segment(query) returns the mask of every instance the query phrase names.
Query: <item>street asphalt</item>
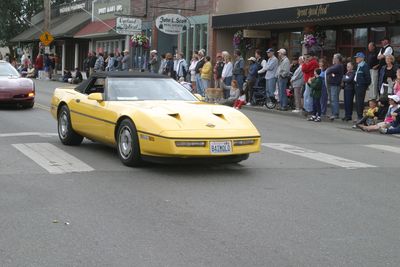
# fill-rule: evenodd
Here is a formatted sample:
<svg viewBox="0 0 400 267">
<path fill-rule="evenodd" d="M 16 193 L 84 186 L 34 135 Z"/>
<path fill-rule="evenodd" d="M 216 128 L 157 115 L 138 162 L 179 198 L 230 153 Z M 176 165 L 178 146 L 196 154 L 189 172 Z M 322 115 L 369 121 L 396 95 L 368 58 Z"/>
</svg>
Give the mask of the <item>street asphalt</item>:
<svg viewBox="0 0 400 267">
<path fill-rule="evenodd" d="M 239 164 L 216 166 L 190 166 L 150 165 L 140 168 L 129 168 L 121 165 L 115 149 L 86 140 L 80 147 L 64 147 L 58 139 L 56 125 L 48 110 L 52 91 L 61 83 L 46 81 L 36 81 L 37 105 L 31 110 L 4 107 L 0 109 L 0 266 L 169 266 L 173 267 L 206 266 L 240 267 L 261 266 L 400 266 L 400 193 L 399 138 L 351 129 L 351 123 L 333 122 L 314 123 L 297 116 L 287 116 L 277 113 L 243 110 L 259 129 L 264 145 L 260 153 Z M 92 171 L 52 174 L 16 147 L 26 144 L 47 145 L 73 157 L 91 167 Z"/>
</svg>

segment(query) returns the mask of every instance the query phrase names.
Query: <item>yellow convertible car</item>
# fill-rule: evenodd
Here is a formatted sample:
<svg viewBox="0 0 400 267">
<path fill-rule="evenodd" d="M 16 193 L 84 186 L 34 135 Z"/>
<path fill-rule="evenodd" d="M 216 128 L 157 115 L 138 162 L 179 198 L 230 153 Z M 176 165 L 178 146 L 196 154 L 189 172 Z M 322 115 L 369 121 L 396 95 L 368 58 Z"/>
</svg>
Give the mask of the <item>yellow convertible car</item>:
<svg viewBox="0 0 400 267">
<path fill-rule="evenodd" d="M 204 160 L 211 163 L 218 162 L 239 162 L 248 158 L 250 153 L 258 152 L 260 148 L 260 134 L 250 120 L 241 112 L 229 107 L 204 103 L 177 82 L 170 78 L 156 74 L 119 72 L 110 72 L 106 73 L 97 73 L 75 88 L 68 87 L 56 89 L 52 98 L 51 113 L 58 122 L 58 134 L 62 143 L 66 145 L 79 145 L 84 137 L 116 147 L 122 163 L 129 166 L 138 166 L 143 160 L 157 162 L 170 162 L 184 159 L 189 162 L 193 161 Z"/>
</svg>

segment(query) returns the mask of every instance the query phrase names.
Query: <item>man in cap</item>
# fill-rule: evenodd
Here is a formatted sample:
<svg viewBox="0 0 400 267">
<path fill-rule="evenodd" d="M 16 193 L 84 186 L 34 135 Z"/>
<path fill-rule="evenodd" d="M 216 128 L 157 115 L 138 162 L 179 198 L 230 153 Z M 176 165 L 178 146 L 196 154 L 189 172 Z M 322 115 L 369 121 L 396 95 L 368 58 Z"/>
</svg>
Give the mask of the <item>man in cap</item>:
<svg viewBox="0 0 400 267">
<path fill-rule="evenodd" d="M 377 57 L 379 61 L 379 64 L 380 68 L 385 65 L 385 60 L 386 56 L 393 55 L 394 55 L 394 53 L 393 49 L 390 45 L 390 41 L 389 37 L 386 37 L 385 35 L 385 37 L 381 39 L 381 43 L 382 47 L 379 52 Z"/>
<path fill-rule="evenodd" d="M 127 48 L 124 52 L 124 58 L 123 56 L 121 63 L 122 61 L 122 71 L 128 71 L 132 68 L 131 63 L 131 58 L 129 54 L 129 50 Z"/>
<path fill-rule="evenodd" d="M 276 76 L 278 79 L 279 101 L 280 99 L 280 110 L 287 110 L 288 99 L 287 98 L 286 92 L 289 76 L 290 78 L 290 62 L 286 54 L 287 53 L 285 49 L 282 48 L 278 50 L 279 63 L 277 71 Z"/>
<path fill-rule="evenodd" d="M 276 74 L 279 63 L 278 59 L 276 58 L 274 54 L 274 50 L 270 47 L 267 51 L 267 55 L 268 59 L 262 70 L 260 70 L 261 73 L 265 72 L 266 86 L 266 95 L 272 99 L 275 99 L 274 96 L 276 88 L 276 83 L 277 81 Z"/>
<path fill-rule="evenodd" d="M 248 60 L 250 64 L 246 81 L 246 86 L 244 89 L 246 93 L 246 99 L 248 103 L 246 103 L 251 105 L 251 103 L 253 96 L 253 88 L 255 84 L 257 76 L 258 68 L 257 64 L 256 63 L 257 59 L 254 57 L 250 57 Z"/>
<path fill-rule="evenodd" d="M 363 117 L 364 103 L 365 99 L 366 91 L 371 83 L 371 79 L 370 70 L 368 66 L 365 61 L 365 54 L 362 52 L 358 52 L 354 57 L 356 61 L 357 65 L 357 69 L 355 73 L 355 77 L 354 79 L 356 86 L 355 85 L 356 104 L 356 108 L 358 120 L 359 120 Z"/>
<path fill-rule="evenodd" d="M 150 52 L 150 60 L 148 64 L 149 64 L 149 71 L 152 73 L 157 73 L 158 69 L 158 61 L 157 50 L 153 50 L 151 51 Z"/>
</svg>

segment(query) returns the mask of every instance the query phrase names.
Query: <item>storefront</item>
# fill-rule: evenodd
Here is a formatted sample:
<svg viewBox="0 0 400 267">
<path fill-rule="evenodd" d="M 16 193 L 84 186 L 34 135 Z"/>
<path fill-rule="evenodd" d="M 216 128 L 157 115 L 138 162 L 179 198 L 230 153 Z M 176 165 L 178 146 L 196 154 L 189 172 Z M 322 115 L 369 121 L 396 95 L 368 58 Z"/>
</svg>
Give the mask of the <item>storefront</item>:
<svg viewBox="0 0 400 267">
<path fill-rule="evenodd" d="M 311 51 L 320 56 L 330 57 L 338 51 L 348 58 L 359 51 L 366 51 L 368 42 L 374 42 L 379 45 L 382 37 L 387 36 L 391 37 L 391 43 L 394 48 L 396 56 L 400 56 L 400 7 L 396 1 L 390 0 L 383 0 L 379 1 L 371 0 L 333 1 L 326 1 L 322 4 L 298 6 L 299 1 L 284 1 L 286 5 L 291 7 L 258 11 L 251 11 L 243 13 L 230 14 L 226 13 L 236 1 L 232 0 L 223 5 L 218 8 L 221 15 L 215 15 L 212 19 L 212 26 L 217 36 L 215 43 L 217 50 L 232 50 L 234 46 L 244 49 L 246 53 L 251 54 L 257 49 L 264 49 L 268 47 L 281 48 L 286 48 L 291 56 L 297 56 L 303 53 Z M 268 34 L 254 38 L 245 37 L 244 31 L 255 31 L 264 31 Z M 240 41 L 233 45 L 233 38 L 235 34 Z"/>
</svg>

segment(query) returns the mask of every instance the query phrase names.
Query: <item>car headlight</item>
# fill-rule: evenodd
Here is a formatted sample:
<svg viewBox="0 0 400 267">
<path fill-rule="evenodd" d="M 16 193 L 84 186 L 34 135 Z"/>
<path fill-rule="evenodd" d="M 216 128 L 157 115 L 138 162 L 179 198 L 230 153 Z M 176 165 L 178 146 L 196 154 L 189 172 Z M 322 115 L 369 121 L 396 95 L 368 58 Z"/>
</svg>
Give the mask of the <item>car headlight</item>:
<svg viewBox="0 0 400 267">
<path fill-rule="evenodd" d="M 247 139 L 249 140 L 234 140 L 234 146 L 244 146 L 251 145 L 255 144 L 256 140 L 252 139 Z"/>
<path fill-rule="evenodd" d="M 178 147 L 204 147 L 206 146 L 206 142 L 204 141 L 175 141 L 175 145 Z"/>
</svg>

